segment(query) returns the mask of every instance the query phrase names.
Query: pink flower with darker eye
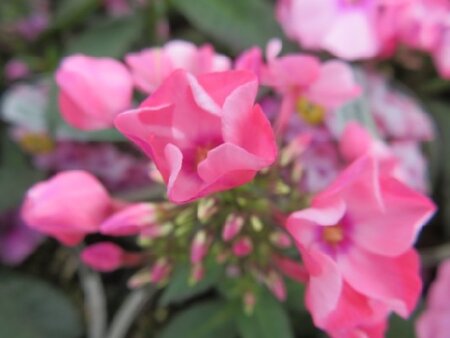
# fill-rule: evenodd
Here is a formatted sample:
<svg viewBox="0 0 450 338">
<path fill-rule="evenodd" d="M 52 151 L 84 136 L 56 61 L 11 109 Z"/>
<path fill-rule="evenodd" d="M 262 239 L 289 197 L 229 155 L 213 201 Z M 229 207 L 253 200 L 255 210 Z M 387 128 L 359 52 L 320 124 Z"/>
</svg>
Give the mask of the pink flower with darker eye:
<svg viewBox="0 0 450 338">
<path fill-rule="evenodd" d="M 60 90 L 59 99 L 59 104 L 62 116 L 68 124 L 76 128 L 86 130 L 95 130 L 108 128 L 112 127 L 114 117 L 121 112 L 130 108 L 131 104 L 133 86 L 131 77 L 126 67 L 119 62 L 111 58 L 96 58 L 79 54 L 70 56 L 65 58 L 56 73 L 55 77 Z"/>
<path fill-rule="evenodd" d="M 130 67 L 134 82 L 137 88 L 143 92 L 149 94 L 156 90 L 162 83 L 174 70 L 183 69 L 195 75 L 199 75 L 205 73 L 219 71 L 225 71 L 231 69 L 231 62 L 229 58 L 223 55 L 215 53 L 213 47 L 209 45 L 198 47 L 189 42 L 180 40 L 174 40 L 167 43 L 162 47 L 150 48 L 137 52 L 127 54 L 125 58 L 126 63 Z"/>
<path fill-rule="evenodd" d="M 421 291 L 421 280 L 419 274 L 419 259 L 412 246 L 421 228 L 435 210 L 434 204 L 426 197 L 410 189 L 386 173 L 379 171 L 376 159 L 371 156 L 364 156 L 351 164 L 329 187 L 314 198 L 310 208 L 293 213 L 287 221 L 287 228 L 295 240 L 309 275 L 308 285 L 306 293 L 306 304 L 312 314 L 315 324 L 329 332 L 347 330 L 372 324 L 386 317 L 387 313 L 394 311 L 403 317 L 408 316 L 414 308 Z"/>
<path fill-rule="evenodd" d="M 46 181 L 38 183 L 31 187 L 27 193 L 22 209 L 22 217 L 29 227 L 56 238 L 65 245 L 72 246 L 81 242 L 86 235 L 97 231 L 100 224 L 113 210 L 112 200 L 105 189 L 95 177 L 86 172 L 74 170 L 60 173 Z"/>
<path fill-rule="evenodd" d="M 251 181 L 258 171 L 271 165 L 276 158 L 277 150 L 273 132 L 269 122 L 259 106 L 254 104 L 258 86 L 256 76 L 246 71 L 231 71 L 205 74 L 196 77 L 182 70 L 177 70 L 138 108 L 119 115 L 115 121 L 116 127 L 127 137 L 139 146 L 155 163 L 168 187 L 168 196 L 171 201 L 177 203 L 185 203 L 213 193 L 231 189 Z"/>
</svg>

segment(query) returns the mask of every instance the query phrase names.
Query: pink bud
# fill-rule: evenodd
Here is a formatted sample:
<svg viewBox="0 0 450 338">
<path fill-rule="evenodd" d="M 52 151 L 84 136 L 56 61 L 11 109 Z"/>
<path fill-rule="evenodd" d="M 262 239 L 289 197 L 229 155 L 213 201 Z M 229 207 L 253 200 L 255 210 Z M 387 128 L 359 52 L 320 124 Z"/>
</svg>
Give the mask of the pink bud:
<svg viewBox="0 0 450 338">
<path fill-rule="evenodd" d="M 171 265 L 170 264 L 166 258 L 159 258 L 153 266 L 150 272 L 150 281 L 153 283 L 158 283 L 166 279 L 170 273 L 171 269 Z"/>
<path fill-rule="evenodd" d="M 226 220 L 223 228 L 222 237 L 224 241 L 228 241 L 235 237 L 240 231 L 241 230 L 244 223 L 244 218 L 235 214 L 230 214 L 227 218 Z"/>
<path fill-rule="evenodd" d="M 204 267 L 200 262 L 199 264 L 195 264 L 192 266 L 190 278 L 189 282 L 193 285 L 197 283 L 204 278 Z"/>
<path fill-rule="evenodd" d="M 12 59 L 6 64 L 4 69 L 5 77 L 9 80 L 11 81 L 20 79 L 26 77 L 30 72 L 28 65 L 24 62 L 18 59 Z"/>
<path fill-rule="evenodd" d="M 253 292 L 251 291 L 247 291 L 244 295 L 243 299 L 244 307 L 244 311 L 247 315 L 251 315 L 253 313 L 256 302 L 256 298 Z"/>
<path fill-rule="evenodd" d="M 119 269 L 123 264 L 124 252 L 122 248 L 113 243 L 109 242 L 102 242 L 90 246 L 84 249 L 81 254 L 81 258 L 84 263 L 92 268 L 92 269 L 103 272 L 110 272 Z"/>
<path fill-rule="evenodd" d="M 290 237 L 285 233 L 280 231 L 275 232 L 271 233 L 270 238 L 271 242 L 278 247 L 282 249 L 286 249 L 291 247 L 292 243 L 292 241 Z"/>
<path fill-rule="evenodd" d="M 273 294 L 278 300 L 283 301 L 286 299 L 286 289 L 285 284 L 283 279 L 276 271 L 272 270 L 265 279 L 265 282 L 267 286 Z"/>
<path fill-rule="evenodd" d="M 192 263 L 195 264 L 200 263 L 204 258 L 207 253 L 209 245 L 209 241 L 207 237 L 207 235 L 205 231 L 201 231 L 197 232 L 192 242 L 191 247 L 191 251 L 190 258 Z"/>
<path fill-rule="evenodd" d="M 148 203 L 138 203 L 129 206 L 115 213 L 104 221 L 100 226 L 100 233 L 112 236 L 123 236 L 139 234 L 143 228 L 156 226 L 155 224 L 156 209 L 155 205 Z"/>
<path fill-rule="evenodd" d="M 241 257 L 246 256 L 252 252 L 253 246 L 251 240 L 247 237 L 242 237 L 233 244 L 232 250 L 235 256 Z"/>
<path fill-rule="evenodd" d="M 305 268 L 301 263 L 287 257 L 281 256 L 273 256 L 273 260 L 277 267 L 283 274 L 296 281 L 303 283 L 308 280 L 308 274 Z"/>
</svg>

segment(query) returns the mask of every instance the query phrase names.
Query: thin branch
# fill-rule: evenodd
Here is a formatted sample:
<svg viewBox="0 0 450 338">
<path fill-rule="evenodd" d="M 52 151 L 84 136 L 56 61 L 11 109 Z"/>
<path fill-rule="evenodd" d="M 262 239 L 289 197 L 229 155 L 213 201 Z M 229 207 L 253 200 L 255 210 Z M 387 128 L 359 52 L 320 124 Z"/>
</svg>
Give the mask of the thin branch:
<svg viewBox="0 0 450 338">
<path fill-rule="evenodd" d="M 138 315 L 141 311 L 147 302 L 151 299 L 155 292 L 155 289 L 143 288 L 139 288 L 141 289 L 134 290 L 128 295 L 115 315 L 111 323 L 110 328 L 106 337 L 109 338 L 125 338 L 127 333 Z"/>
<path fill-rule="evenodd" d="M 107 310 L 103 284 L 100 275 L 88 268 L 84 265 L 80 263 L 79 270 L 79 275 L 81 280 L 81 284 L 84 292 L 88 326 L 88 338 L 104 338 L 105 336 L 107 317 Z"/>
</svg>

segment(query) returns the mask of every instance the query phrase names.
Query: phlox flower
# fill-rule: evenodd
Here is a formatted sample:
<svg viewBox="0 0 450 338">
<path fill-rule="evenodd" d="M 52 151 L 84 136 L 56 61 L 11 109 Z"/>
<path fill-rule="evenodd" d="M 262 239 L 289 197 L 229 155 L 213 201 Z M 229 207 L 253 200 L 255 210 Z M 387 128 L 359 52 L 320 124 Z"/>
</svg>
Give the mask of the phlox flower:
<svg viewBox="0 0 450 338">
<path fill-rule="evenodd" d="M 231 66 L 231 62 L 229 58 L 223 55 L 215 53 L 214 48 L 209 45 L 205 45 L 198 47 L 190 42 L 181 40 L 172 40 L 162 47 L 148 48 L 141 51 L 127 54 L 125 58 L 126 63 L 130 67 L 134 82 L 137 88 L 143 92 L 148 94 L 153 92 L 174 70 L 183 69 L 195 75 L 217 71 L 224 71 L 229 70 Z"/>
<path fill-rule="evenodd" d="M 434 204 L 426 197 L 405 186 L 386 172 L 379 170 L 377 160 L 370 154 L 358 159 L 342 172 L 332 184 L 313 199 L 310 208 L 292 213 L 287 221 L 287 229 L 295 240 L 309 275 L 306 297 L 306 305 L 311 312 L 316 325 L 329 332 L 336 332 L 340 330 L 351 330 L 374 323 L 387 316 L 388 311 L 394 311 L 403 317 L 408 316 L 414 308 L 421 289 L 421 280 L 419 274 L 419 259 L 412 247 L 419 231 L 435 210 Z"/>
<path fill-rule="evenodd" d="M 183 70 L 177 70 L 148 98 L 138 108 L 119 115 L 115 121 L 116 127 L 127 137 L 136 144 L 154 161 L 168 188 L 168 197 L 172 202 L 181 203 L 191 201 L 212 193 L 230 189 L 251 181 L 258 171 L 273 163 L 277 153 L 273 132 L 269 122 L 258 105 L 253 105 L 258 87 L 256 76 L 249 72 L 231 71 L 205 74 L 196 77 Z"/>
<path fill-rule="evenodd" d="M 81 258 L 84 263 L 97 271 L 106 272 L 110 272 L 118 269 L 122 267 L 129 267 L 137 265 L 142 261 L 142 257 L 137 253 L 127 252 L 117 245 L 111 242 L 100 242 L 89 246 L 84 249 L 81 254 Z"/>
<path fill-rule="evenodd" d="M 103 129 L 111 127 L 114 117 L 119 113 L 130 108 L 131 102 L 133 85 L 131 76 L 125 66 L 119 62 L 111 58 L 98 58 L 77 54 L 65 58 L 56 72 L 56 81 L 60 90 L 59 99 L 59 104 L 62 116 L 68 124 L 76 128 L 86 130 L 92 130 Z"/>
</svg>

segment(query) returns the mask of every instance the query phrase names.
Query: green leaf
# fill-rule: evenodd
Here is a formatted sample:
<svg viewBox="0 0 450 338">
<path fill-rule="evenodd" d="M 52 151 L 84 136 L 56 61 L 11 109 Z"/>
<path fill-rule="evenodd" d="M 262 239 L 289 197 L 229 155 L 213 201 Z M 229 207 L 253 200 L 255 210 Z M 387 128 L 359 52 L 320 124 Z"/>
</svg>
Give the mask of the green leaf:
<svg viewBox="0 0 450 338">
<path fill-rule="evenodd" d="M 74 308 L 64 294 L 40 280 L 15 274 L 11 274 L 3 272 L 0 276 L 0 337 L 29 338 L 73 338 L 80 337 L 82 332 L 79 317 Z"/>
<path fill-rule="evenodd" d="M 190 307 L 186 310 L 176 315 L 162 331 L 158 337 L 163 338 L 228 338 L 236 336 L 233 320 L 233 315 L 232 308 L 222 301 L 209 301 L 196 304 Z"/>
<path fill-rule="evenodd" d="M 269 39 L 276 37 L 282 37 L 283 35 L 274 17 L 274 11 L 272 3 L 265 0 L 245 0 L 241 1 L 231 0 L 172 0 L 171 2 L 175 8 L 183 14 L 191 23 L 194 26 L 205 33 L 225 44 L 231 49 L 237 52 L 252 46 L 258 45 L 264 48 Z"/>
<path fill-rule="evenodd" d="M 33 168 L 28 164 L 26 156 L 17 145 L 8 139 L 6 132 L 0 130 L 2 137 L 0 140 L 0 152 L 1 156 L 0 161 L 0 185 L 2 193 L 0 196 L 0 211 L 19 205 L 26 190 L 34 183 L 44 177 L 43 173 Z"/>
<path fill-rule="evenodd" d="M 290 309 L 297 311 L 306 311 L 304 302 L 305 288 L 305 284 L 294 281 L 290 279 L 286 279 L 285 281 L 287 292 L 286 306 Z"/>
<path fill-rule="evenodd" d="M 208 266 L 206 267 L 205 276 L 201 281 L 194 285 L 189 285 L 190 269 L 190 265 L 179 265 L 175 270 L 175 272 L 171 279 L 169 284 L 164 291 L 159 301 L 159 306 L 167 306 L 174 303 L 181 303 L 189 299 L 199 295 L 212 288 L 220 278 L 220 269 L 217 264 Z"/>
<path fill-rule="evenodd" d="M 243 338 L 271 338 L 275 337 L 280 338 L 293 338 L 294 336 L 287 312 L 285 310 L 282 304 L 271 295 L 268 291 L 261 289 L 252 315 L 239 314 L 236 319 L 239 332 Z"/>
<path fill-rule="evenodd" d="M 59 0 L 57 3 L 57 7 L 53 24 L 53 28 L 59 29 L 66 28 L 71 26 L 79 21 L 86 19 L 86 15 L 95 10 L 100 4 L 100 0 Z"/>
<path fill-rule="evenodd" d="M 66 54 L 82 53 L 93 56 L 105 56 L 119 58 L 129 51 L 134 42 L 139 38 L 139 34 L 143 28 L 142 23 L 141 16 L 135 15 L 121 18 L 105 18 L 96 20 L 94 25 L 90 26 L 87 30 L 69 40 L 67 48 Z"/>
</svg>

